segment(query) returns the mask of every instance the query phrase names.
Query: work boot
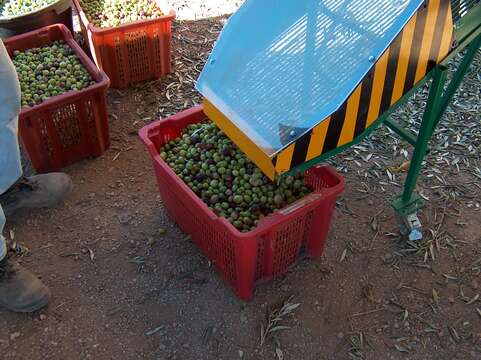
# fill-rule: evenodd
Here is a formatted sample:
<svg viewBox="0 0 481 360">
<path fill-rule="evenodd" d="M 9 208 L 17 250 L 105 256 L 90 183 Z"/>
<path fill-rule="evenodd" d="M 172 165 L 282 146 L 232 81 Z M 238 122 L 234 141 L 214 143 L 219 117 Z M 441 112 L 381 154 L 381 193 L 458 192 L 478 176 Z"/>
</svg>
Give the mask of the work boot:
<svg viewBox="0 0 481 360">
<path fill-rule="evenodd" d="M 29 313 L 40 309 L 44 307 L 48 304 L 50 297 L 50 291 L 39 279 L 26 269 L 15 263 L 5 258 L 4 260 L 0 261 L 0 306 L 14 312 Z"/>
<path fill-rule="evenodd" d="M 37 175 L 30 177 L 23 177 L 20 179 L 2 195 L 0 195 L 0 203 L 6 216 L 10 215 L 21 209 L 29 209 L 50 207 L 58 203 L 71 192 L 73 186 L 70 177 L 63 173 L 49 173 Z"/>
</svg>

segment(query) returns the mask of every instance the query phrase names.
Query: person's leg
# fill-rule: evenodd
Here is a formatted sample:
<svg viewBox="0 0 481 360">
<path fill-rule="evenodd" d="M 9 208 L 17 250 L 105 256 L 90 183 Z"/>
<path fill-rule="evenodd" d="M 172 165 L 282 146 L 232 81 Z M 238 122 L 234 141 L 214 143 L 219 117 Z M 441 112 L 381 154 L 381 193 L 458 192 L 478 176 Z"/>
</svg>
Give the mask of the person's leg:
<svg viewBox="0 0 481 360">
<path fill-rule="evenodd" d="M 36 208 L 50 206 L 58 202 L 69 193 L 72 187 L 71 180 L 67 175 L 60 173 L 43 174 L 27 178 L 22 177 L 22 171 L 18 139 L 18 115 L 20 111 L 20 87 L 15 69 L 3 44 L 0 39 L 0 305 L 12 311 L 19 312 L 33 312 L 48 304 L 50 297 L 50 291 L 39 279 L 30 272 L 9 259 L 3 232 L 5 223 L 5 214 L 9 215 L 18 210 L 26 208 Z"/>
<path fill-rule="evenodd" d="M 15 68 L 2 41 L 0 39 L 0 206 L 3 206 L 4 215 L 9 216 L 19 209 L 48 207 L 57 203 L 69 193 L 72 187 L 71 180 L 67 175 L 60 173 L 43 174 L 27 178 L 22 177 L 22 170 L 18 139 L 18 115 L 20 111 L 20 88 Z"/>
<path fill-rule="evenodd" d="M 9 187 L 19 179 L 22 174 L 22 169 L 20 159 L 20 154 L 18 140 L 18 116 L 20 109 L 20 88 L 15 69 L 4 46 L 0 39 L 0 170 L 0 194 L 4 193 Z"/>
<path fill-rule="evenodd" d="M 24 268 L 8 259 L 6 243 L 3 233 L 5 222 L 5 215 L 0 205 L 0 305 L 12 311 L 19 312 L 32 312 L 44 307 L 49 302 L 50 296 L 50 291 L 37 277 Z"/>
<path fill-rule="evenodd" d="M 2 41 L 0 39 L 0 195 L 8 192 L 21 176 L 22 172 L 17 134 L 18 116 L 20 109 L 20 89 L 15 69 L 7 53 Z M 6 219 L 1 203 L 0 205 L 0 305 L 12 311 L 21 312 L 33 312 L 45 306 L 50 298 L 50 291 L 41 281 L 30 272 L 9 259 L 3 232 Z"/>
<path fill-rule="evenodd" d="M 12 185 L 22 176 L 22 170 L 20 158 L 19 146 L 17 136 L 17 117 L 6 121 L 2 119 L 2 115 L 0 115 L 0 190 L 0 194 L 4 193 Z"/>
</svg>

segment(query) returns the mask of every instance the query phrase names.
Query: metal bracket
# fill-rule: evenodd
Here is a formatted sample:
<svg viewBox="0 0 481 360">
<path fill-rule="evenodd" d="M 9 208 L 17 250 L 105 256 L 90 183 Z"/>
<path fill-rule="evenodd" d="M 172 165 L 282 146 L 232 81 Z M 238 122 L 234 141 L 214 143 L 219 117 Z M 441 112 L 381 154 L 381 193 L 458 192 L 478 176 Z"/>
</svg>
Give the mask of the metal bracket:
<svg viewBox="0 0 481 360">
<path fill-rule="evenodd" d="M 400 216 L 404 218 L 410 215 L 410 214 L 414 214 L 418 212 L 424 205 L 424 199 L 415 193 L 412 193 L 409 201 L 405 201 L 402 195 L 397 196 L 391 199 L 390 203 L 393 208 Z"/>
<path fill-rule="evenodd" d="M 419 241 L 423 239 L 422 229 L 422 225 L 417 215 L 417 213 L 413 213 L 406 216 L 402 218 L 401 230 L 401 234 L 407 237 L 409 241 Z"/>
<path fill-rule="evenodd" d="M 420 209 L 424 206 L 424 200 L 417 194 L 413 193 L 410 200 L 406 202 L 403 200 L 403 196 L 401 195 L 395 197 L 390 201 L 391 205 L 398 214 L 401 219 L 401 234 L 407 237 L 411 241 L 418 241 L 423 239 L 422 230 L 422 225 L 417 214 Z"/>
</svg>

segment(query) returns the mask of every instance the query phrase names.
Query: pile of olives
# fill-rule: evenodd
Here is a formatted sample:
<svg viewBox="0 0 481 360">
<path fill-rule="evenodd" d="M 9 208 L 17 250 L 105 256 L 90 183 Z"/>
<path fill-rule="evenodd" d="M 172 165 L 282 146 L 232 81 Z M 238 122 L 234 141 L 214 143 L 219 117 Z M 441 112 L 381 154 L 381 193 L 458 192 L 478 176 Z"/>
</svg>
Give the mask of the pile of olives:
<svg viewBox="0 0 481 360">
<path fill-rule="evenodd" d="M 0 17 L 13 17 L 23 15 L 29 13 L 34 12 L 50 5 L 58 0 L 7 0 L 0 4 Z"/>
<path fill-rule="evenodd" d="M 21 88 L 21 106 L 33 106 L 41 103 L 51 97 L 73 90 L 81 90 L 95 83 L 88 72 L 74 52 L 67 44 L 61 41 L 57 41 L 48 46 L 37 48 L 32 48 L 23 52 L 17 51 L 14 52 L 13 60 L 18 76 Z"/>
<path fill-rule="evenodd" d="M 269 179 L 248 159 L 244 153 L 231 142 L 214 123 L 200 123 L 187 126 L 180 137 L 167 143 L 160 151 L 160 155 L 174 171 L 217 215 L 226 218 L 239 230 L 243 232 L 249 231 L 256 227 L 260 219 L 310 193 L 311 189 L 306 186 L 302 174 L 284 177 L 276 184 Z"/>
<path fill-rule="evenodd" d="M 80 0 L 80 4 L 88 19 L 95 27 L 113 27 L 139 20 L 154 19 L 163 15 L 163 14 L 156 4 L 155 0 Z"/>
</svg>

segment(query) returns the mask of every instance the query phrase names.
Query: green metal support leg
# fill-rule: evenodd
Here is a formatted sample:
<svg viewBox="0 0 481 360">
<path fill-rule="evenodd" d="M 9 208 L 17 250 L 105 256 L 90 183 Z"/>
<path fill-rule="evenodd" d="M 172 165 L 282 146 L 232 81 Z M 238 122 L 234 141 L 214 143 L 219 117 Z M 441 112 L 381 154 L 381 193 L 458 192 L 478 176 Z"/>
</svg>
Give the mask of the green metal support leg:
<svg viewBox="0 0 481 360">
<path fill-rule="evenodd" d="M 434 71 L 433 80 L 431 85 L 427 103 L 424 113 L 411 162 L 409 170 L 405 183 L 403 194 L 393 199 L 391 203 L 394 208 L 403 219 L 408 231 L 410 240 L 419 240 L 423 237 L 420 230 L 421 226 L 416 214 L 418 210 L 422 207 L 424 203 L 422 198 L 414 192 L 418 176 L 421 169 L 422 163 L 426 154 L 431 136 L 438 121 L 438 118 L 443 114 L 436 110 L 439 109 L 442 99 L 442 95 L 447 73 L 447 68 L 443 66 L 437 66 Z"/>
<path fill-rule="evenodd" d="M 464 76 L 468 70 L 481 44 L 481 34 L 469 45 L 467 52 L 445 91 L 444 87 L 446 80 L 447 72 L 447 68 L 443 66 L 437 66 L 434 70 L 433 79 L 430 90 L 419 133 L 415 142 L 415 147 L 407 177 L 405 183 L 403 194 L 392 199 L 391 204 L 393 207 L 403 219 L 408 233 L 411 240 L 422 240 L 421 225 L 417 216 L 417 212 L 424 204 L 423 199 L 414 192 L 423 161 L 428 149 L 428 144 L 433 134 L 436 127 L 462 81 Z"/>
<path fill-rule="evenodd" d="M 438 110 L 442 99 L 442 94 L 447 74 L 447 68 L 440 66 L 438 66 L 435 70 L 427 103 L 424 113 L 415 148 L 412 158 L 409 171 L 402 196 L 402 201 L 406 203 L 411 201 L 423 160 L 427 150 L 428 143 L 430 140 L 435 126 L 439 120 L 440 114 Z"/>
</svg>

